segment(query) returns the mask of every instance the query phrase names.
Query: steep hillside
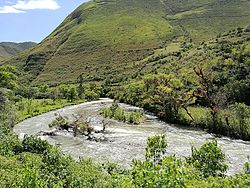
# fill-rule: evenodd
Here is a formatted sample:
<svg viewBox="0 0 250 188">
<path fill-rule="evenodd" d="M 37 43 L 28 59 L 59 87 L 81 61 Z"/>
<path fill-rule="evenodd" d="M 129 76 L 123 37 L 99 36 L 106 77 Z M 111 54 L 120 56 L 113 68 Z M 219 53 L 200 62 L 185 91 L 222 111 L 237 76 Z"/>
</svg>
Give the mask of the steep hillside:
<svg viewBox="0 0 250 188">
<path fill-rule="evenodd" d="M 32 42 L 17 43 L 9 42 L 1 42 L 0 45 L 0 62 L 1 60 L 2 59 L 7 58 L 13 55 L 15 55 L 20 52 L 30 48 L 36 45 L 36 43 Z"/>
<path fill-rule="evenodd" d="M 185 79 L 188 80 L 188 78 L 192 79 L 193 74 L 193 68 L 199 65 L 209 68 L 213 67 L 213 66 L 218 68 L 222 62 L 227 61 L 229 65 L 236 61 L 244 61 L 249 65 L 250 51 L 250 26 L 247 27 L 234 29 L 219 35 L 213 39 L 202 43 L 199 45 L 194 45 L 191 43 L 185 42 L 181 42 L 177 40 L 173 40 L 167 47 L 160 49 L 155 50 L 151 55 L 142 60 L 136 62 L 133 68 L 135 70 L 133 77 L 147 74 L 164 72 L 165 73 L 174 73 L 179 75 L 180 78 L 186 76 Z M 242 56 L 245 58 L 241 60 L 237 59 Z M 250 70 L 248 70 L 248 74 L 250 74 Z"/>
<path fill-rule="evenodd" d="M 243 27 L 249 24 L 250 14 L 249 15 L 250 2 L 245 0 L 206 0 L 202 1 L 194 0 L 181 0 L 177 1 L 171 0 L 95 0 L 82 5 L 66 18 L 63 23 L 36 47 L 19 55 L 7 62 L 16 65 L 29 74 L 34 84 L 44 82 L 53 84 L 63 82 L 74 82 L 81 73 L 86 81 L 93 80 L 97 81 L 102 80 L 108 77 L 114 78 L 118 81 L 123 80 L 134 73 L 135 69 L 135 62 L 144 59 L 153 54 L 157 49 L 177 47 L 174 43 L 188 43 L 195 45 L 201 42 L 215 37 L 218 33 L 223 32 L 236 27 Z"/>
</svg>

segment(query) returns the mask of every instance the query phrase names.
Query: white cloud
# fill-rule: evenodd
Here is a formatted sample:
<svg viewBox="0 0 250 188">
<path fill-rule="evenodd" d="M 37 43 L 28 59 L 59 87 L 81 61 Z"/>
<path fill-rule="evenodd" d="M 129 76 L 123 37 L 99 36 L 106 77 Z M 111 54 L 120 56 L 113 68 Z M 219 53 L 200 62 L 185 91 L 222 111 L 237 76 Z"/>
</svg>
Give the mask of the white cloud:
<svg viewBox="0 0 250 188">
<path fill-rule="evenodd" d="M 15 9 L 14 7 L 10 6 L 2 6 L 4 7 L 0 7 L 0 13 L 3 13 L 1 14 L 6 13 L 25 13 L 25 11 Z"/>
<path fill-rule="evenodd" d="M 56 1 L 57 0 L 18 0 L 16 4 L 3 6 L 4 7 L 0 7 L 0 13 L 24 13 L 28 10 L 40 9 L 55 10 L 61 7 L 59 5 Z"/>
</svg>

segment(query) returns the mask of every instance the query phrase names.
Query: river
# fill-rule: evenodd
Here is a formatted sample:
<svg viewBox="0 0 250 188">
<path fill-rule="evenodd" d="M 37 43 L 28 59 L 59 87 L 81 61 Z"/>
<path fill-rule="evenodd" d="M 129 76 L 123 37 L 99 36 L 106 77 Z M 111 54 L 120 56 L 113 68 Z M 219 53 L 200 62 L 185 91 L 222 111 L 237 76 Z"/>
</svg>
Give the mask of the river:
<svg viewBox="0 0 250 188">
<path fill-rule="evenodd" d="M 167 139 L 168 146 L 167 151 L 168 155 L 175 154 L 180 157 L 190 156 L 191 152 L 191 146 L 199 147 L 208 140 L 215 139 L 215 136 L 200 130 L 189 129 L 181 127 L 170 125 L 157 119 L 156 117 L 145 114 L 146 119 L 141 125 L 130 125 L 113 120 L 108 120 L 107 132 L 105 136 L 107 140 L 102 142 L 89 141 L 80 137 L 73 137 L 73 135 L 69 133 L 62 133 L 56 136 L 42 136 L 41 138 L 46 140 L 53 145 L 59 145 L 62 150 L 77 159 L 81 157 L 85 157 L 92 158 L 98 161 L 111 161 L 127 167 L 131 164 L 132 159 L 143 159 L 145 151 L 147 137 L 159 134 L 165 134 Z M 112 99 L 105 98 L 97 101 L 88 102 L 77 105 L 67 107 L 54 111 L 49 112 L 26 120 L 16 125 L 14 128 L 15 133 L 21 138 L 26 134 L 31 135 L 35 135 L 42 131 L 48 131 L 52 130 L 48 126 L 55 118 L 55 113 L 70 117 L 74 114 L 82 115 L 87 117 L 91 120 L 91 124 L 98 129 L 103 118 L 98 112 L 103 108 L 111 105 L 113 101 Z M 248 161 L 248 155 L 250 155 L 250 142 L 239 140 L 233 140 L 226 137 L 216 138 L 219 145 L 226 154 L 227 162 L 229 166 L 228 175 L 230 175 L 243 170 L 243 164 Z M 119 104 L 124 108 L 129 109 L 138 109 L 135 107 L 124 104 Z"/>
</svg>

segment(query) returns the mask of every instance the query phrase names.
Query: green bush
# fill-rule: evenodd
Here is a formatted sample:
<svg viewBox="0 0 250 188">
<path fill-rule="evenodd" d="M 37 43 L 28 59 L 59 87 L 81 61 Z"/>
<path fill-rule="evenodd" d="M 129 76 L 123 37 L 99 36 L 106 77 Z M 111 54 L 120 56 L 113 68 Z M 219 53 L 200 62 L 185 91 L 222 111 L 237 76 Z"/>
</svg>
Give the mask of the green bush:
<svg viewBox="0 0 250 188">
<path fill-rule="evenodd" d="M 187 162 L 192 165 L 199 170 L 204 177 L 215 176 L 223 176 L 226 171 L 228 167 L 225 163 L 225 155 L 222 151 L 218 146 L 217 141 L 213 141 L 206 143 L 199 148 L 199 149 L 192 147 L 192 156 L 187 158 Z"/>
<path fill-rule="evenodd" d="M 67 117 L 64 117 L 59 114 L 56 118 L 56 119 L 52 121 L 49 125 L 50 128 L 54 128 L 53 127 L 61 129 L 68 129 L 69 125 L 69 121 Z"/>
<path fill-rule="evenodd" d="M 129 112 L 126 118 L 127 122 L 131 124 L 140 124 L 143 120 L 144 115 L 143 114 L 142 112 L 131 112 L 130 114 Z"/>
<path fill-rule="evenodd" d="M 8 130 L 5 128 L 0 127 L 0 155 L 5 156 L 11 156 L 15 155 L 17 149 L 21 147 L 21 144 L 17 136 L 12 131 Z"/>
<path fill-rule="evenodd" d="M 174 156 L 165 156 L 167 144 L 164 135 L 160 135 L 148 138 L 146 151 L 145 160 L 134 160 L 131 169 L 124 169 L 113 163 L 103 163 L 105 164 L 96 163 L 89 159 L 81 159 L 78 161 L 74 160 L 68 155 L 64 154 L 61 150 L 56 147 L 51 146 L 46 142 L 32 136 L 30 137 L 26 136 L 22 143 L 13 144 L 14 147 L 5 147 L 8 151 L 6 156 L 0 156 L 0 175 L 1 179 L 0 183 L 0 187 L 6 188 L 11 187 L 66 187 L 73 188 L 77 187 L 110 188 L 120 187 L 127 188 L 134 188 L 143 187 L 147 188 L 158 187 L 201 187 L 249 187 L 250 178 L 249 173 L 249 164 L 245 164 L 245 174 L 239 174 L 232 176 L 217 176 L 223 174 L 226 168 L 224 164 L 224 155 L 217 145 L 215 141 L 204 144 L 200 149 L 193 149 L 192 156 L 186 160 L 180 159 Z M 15 153 L 15 145 L 24 149 Z M 7 135 L 11 141 L 12 134 Z"/>
<path fill-rule="evenodd" d="M 244 170 L 246 174 L 250 174 L 250 163 L 248 162 L 244 164 Z"/>
<path fill-rule="evenodd" d="M 232 113 L 233 117 L 232 121 L 231 121 L 233 125 L 232 125 L 236 131 L 240 134 L 239 136 L 244 139 L 250 139 L 250 107 L 242 103 L 236 103 L 236 104 L 231 106 L 230 109 Z"/>
<path fill-rule="evenodd" d="M 117 103 L 113 103 L 111 107 L 103 109 L 101 112 L 102 115 L 106 118 L 112 118 L 116 120 L 121 121 L 125 123 L 134 124 L 140 124 L 143 120 L 144 116 L 142 112 L 128 112 L 121 108 Z"/>
<path fill-rule="evenodd" d="M 147 160 L 152 162 L 153 164 L 160 163 L 163 158 L 163 157 L 166 152 L 167 143 L 165 137 L 165 135 L 157 135 L 159 136 L 150 137 L 147 139 L 146 156 L 145 154 L 146 160 Z"/>
<path fill-rule="evenodd" d="M 126 122 L 126 118 L 125 111 L 121 108 L 118 107 L 114 112 L 113 118 L 116 120 L 117 120 L 121 121 Z"/>
<path fill-rule="evenodd" d="M 0 183 L 0 187 L 3 188 L 15 187 L 15 185 L 18 180 L 19 170 L 22 166 L 20 162 L 11 157 L 5 157 L 0 155 L 0 162 L 1 160 L 0 167 L 0 175 L 1 179 Z"/>
<path fill-rule="evenodd" d="M 48 142 L 40 139 L 40 138 L 33 136 L 31 136 L 25 135 L 23 140 L 22 143 L 22 151 L 20 152 L 29 152 L 33 153 L 42 154 L 47 150 L 51 147 L 50 146 Z"/>
<path fill-rule="evenodd" d="M 135 187 L 144 187 L 148 188 L 155 187 L 185 187 L 184 178 L 185 177 L 182 169 L 183 167 L 183 162 L 179 159 L 173 156 L 168 157 L 164 157 L 166 150 L 167 144 L 164 135 L 157 135 L 159 136 L 149 137 L 147 141 L 146 155 L 145 153 L 146 161 L 133 160 L 132 170 L 131 175 L 132 173 L 132 182 Z"/>
<path fill-rule="evenodd" d="M 185 175 L 182 170 L 183 165 L 181 160 L 176 158 L 177 157 L 171 156 L 173 157 L 166 157 L 162 160 L 161 164 L 154 164 L 154 165 L 150 162 L 146 160 L 147 161 L 135 161 L 133 162 L 132 171 L 132 181 L 133 187 L 143 187 L 148 188 L 157 187 L 161 188 L 162 187 L 186 187 L 185 184 Z"/>
</svg>

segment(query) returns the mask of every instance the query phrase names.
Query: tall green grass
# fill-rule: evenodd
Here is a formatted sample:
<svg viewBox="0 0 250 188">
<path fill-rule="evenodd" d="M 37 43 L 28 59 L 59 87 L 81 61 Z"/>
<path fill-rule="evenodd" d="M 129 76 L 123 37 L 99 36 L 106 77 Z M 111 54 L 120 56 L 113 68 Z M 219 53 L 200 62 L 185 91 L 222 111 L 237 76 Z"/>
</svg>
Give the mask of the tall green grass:
<svg viewBox="0 0 250 188">
<path fill-rule="evenodd" d="M 86 101 L 84 100 L 78 100 L 71 102 L 65 99 L 59 99 L 55 100 L 49 99 L 22 99 L 21 101 L 16 103 L 16 105 L 19 117 L 19 121 L 25 120 L 25 119 L 42 114 L 50 111 L 62 108 L 66 106 L 78 104 Z"/>
</svg>

